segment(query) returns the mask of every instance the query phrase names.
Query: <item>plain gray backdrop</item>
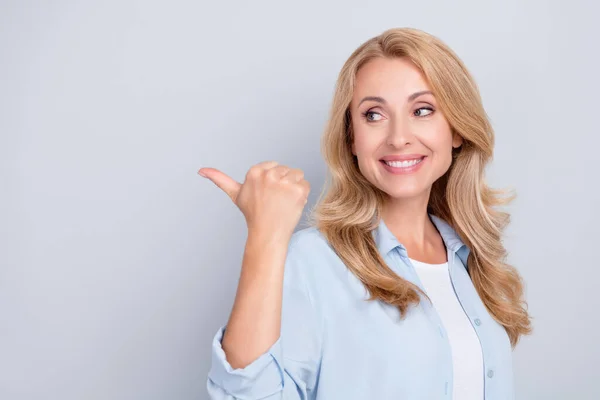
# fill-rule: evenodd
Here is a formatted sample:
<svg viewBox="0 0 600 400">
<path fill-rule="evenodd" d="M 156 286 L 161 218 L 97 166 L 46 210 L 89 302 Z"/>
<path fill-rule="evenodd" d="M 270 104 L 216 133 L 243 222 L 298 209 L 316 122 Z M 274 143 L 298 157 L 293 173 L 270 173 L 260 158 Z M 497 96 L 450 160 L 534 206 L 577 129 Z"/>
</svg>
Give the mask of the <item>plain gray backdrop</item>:
<svg viewBox="0 0 600 400">
<path fill-rule="evenodd" d="M 233 301 L 246 235 L 244 217 L 218 188 L 195 173 L 201 167 L 217 167 L 241 181 L 250 165 L 272 159 L 304 170 L 312 188 L 308 206 L 313 206 L 326 174 L 319 147 L 337 75 L 348 55 L 363 42 L 389 28 L 407 26 L 423 29 L 441 38 L 457 52 L 477 80 L 497 137 L 494 161 L 488 170 L 488 183 L 497 188 L 514 188 L 519 196 L 507 209 L 513 216 L 505 241 L 510 260 L 522 273 L 535 331 L 514 352 L 517 399 L 600 399 L 598 329 L 600 325 L 597 251 L 600 223 L 597 155 L 600 144 L 598 127 L 599 6 L 593 1 L 325 1 L 211 2 L 186 0 L 156 1 L 2 1 L 0 10 L 0 400 L 54 399 L 59 400 L 207 399 L 206 386 L 212 336 L 227 319 Z"/>
</svg>

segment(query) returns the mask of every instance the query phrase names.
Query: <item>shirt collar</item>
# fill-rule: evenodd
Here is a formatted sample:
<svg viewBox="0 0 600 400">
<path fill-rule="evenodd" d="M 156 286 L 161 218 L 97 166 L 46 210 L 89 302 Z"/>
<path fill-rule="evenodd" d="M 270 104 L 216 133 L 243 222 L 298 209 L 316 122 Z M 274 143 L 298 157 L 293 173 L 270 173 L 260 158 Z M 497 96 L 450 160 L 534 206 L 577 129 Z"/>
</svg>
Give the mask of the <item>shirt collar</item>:
<svg viewBox="0 0 600 400">
<path fill-rule="evenodd" d="M 381 217 L 377 227 L 373 232 L 377 247 L 382 256 L 386 256 L 390 251 L 397 247 L 399 247 L 402 254 L 406 255 L 406 249 L 404 245 L 398 241 L 394 234 L 391 232 L 385 224 Z M 465 245 L 456 232 L 446 221 L 432 214 L 428 213 L 431 220 L 439 232 L 447 249 L 453 252 L 457 251 Z"/>
</svg>

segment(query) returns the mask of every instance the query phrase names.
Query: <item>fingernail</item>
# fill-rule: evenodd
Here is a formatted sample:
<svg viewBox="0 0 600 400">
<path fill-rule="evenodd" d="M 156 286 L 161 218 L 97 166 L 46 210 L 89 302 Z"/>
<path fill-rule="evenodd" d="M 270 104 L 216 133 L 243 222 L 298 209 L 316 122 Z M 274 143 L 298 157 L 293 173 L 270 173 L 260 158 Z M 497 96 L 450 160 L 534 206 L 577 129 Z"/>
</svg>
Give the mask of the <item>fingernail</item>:
<svg viewBox="0 0 600 400">
<path fill-rule="evenodd" d="M 201 176 L 206 178 L 207 177 L 203 172 L 199 171 L 198 170 L 198 174 Z"/>
</svg>

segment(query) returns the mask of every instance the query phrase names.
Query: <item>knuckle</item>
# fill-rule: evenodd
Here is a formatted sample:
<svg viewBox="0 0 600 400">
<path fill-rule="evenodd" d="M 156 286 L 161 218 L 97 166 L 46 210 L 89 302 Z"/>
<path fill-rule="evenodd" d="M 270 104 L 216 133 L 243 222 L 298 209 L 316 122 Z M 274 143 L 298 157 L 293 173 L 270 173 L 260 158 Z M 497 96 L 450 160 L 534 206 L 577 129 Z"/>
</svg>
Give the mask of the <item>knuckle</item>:
<svg viewBox="0 0 600 400">
<path fill-rule="evenodd" d="M 273 168 L 266 170 L 265 175 L 266 179 L 270 182 L 274 182 L 279 180 L 278 178 L 279 176 L 277 168 L 276 166 L 275 168 Z"/>
<path fill-rule="evenodd" d="M 296 197 L 304 197 L 306 193 L 306 192 L 305 188 L 301 185 L 294 185 L 293 187 L 293 191 Z"/>
<path fill-rule="evenodd" d="M 256 166 L 252 166 L 248 171 L 246 175 L 247 178 L 257 178 L 259 175 L 260 177 L 260 171 L 261 173 L 260 167 Z"/>
<path fill-rule="evenodd" d="M 299 184 L 305 192 L 309 192 L 310 190 L 310 185 L 308 181 L 303 179 L 299 181 Z"/>
</svg>

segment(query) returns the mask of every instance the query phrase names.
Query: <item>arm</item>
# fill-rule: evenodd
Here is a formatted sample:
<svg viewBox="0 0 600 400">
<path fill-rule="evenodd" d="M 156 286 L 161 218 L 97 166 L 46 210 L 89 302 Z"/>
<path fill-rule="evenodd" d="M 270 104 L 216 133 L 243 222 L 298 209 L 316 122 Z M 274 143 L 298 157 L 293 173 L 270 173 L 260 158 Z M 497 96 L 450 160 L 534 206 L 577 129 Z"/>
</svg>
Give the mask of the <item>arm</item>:
<svg viewBox="0 0 600 400">
<path fill-rule="evenodd" d="M 226 355 L 225 348 L 225 338 L 234 320 L 233 310 L 228 326 L 220 329 L 213 341 L 213 358 L 207 384 L 208 391 L 212 400 L 255 399 L 311 399 L 317 382 L 321 353 L 321 337 L 323 326 L 320 315 L 312 302 L 305 274 L 310 252 L 294 236 L 286 250 L 281 298 L 280 313 L 276 315 L 268 314 L 260 315 L 260 310 L 247 308 L 242 300 L 254 297 L 246 294 L 239 297 L 239 312 L 249 311 L 250 315 L 256 315 L 256 319 L 248 318 L 248 328 L 243 327 L 244 317 L 239 319 L 239 352 L 235 340 L 231 339 Z M 267 336 L 273 332 L 258 324 L 259 321 L 269 326 L 274 325 L 278 336 L 268 342 L 255 333 L 264 331 Z M 228 360 L 234 350 L 236 359 L 248 360 L 243 367 L 234 367 Z M 272 296 L 268 291 L 263 294 L 257 293 L 255 298 Z M 273 311 L 272 305 L 266 305 L 265 310 Z M 257 339 L 252 343 L 248 337 Z M 259 299 L 253 304 L 262 304 Z M 259 354 L 262 345 L 266 347 Z M 231 337 L 236 339 L 234 330 Z M 279 327 L 274 321 L 280 321 Z"/>
<path fill-rule="evenodd" d="M 240 279 L 234 304 L 222 342 L 222 346 L 228 361 L 233 368 L 244 368 L 271 347 L 280 335 L 284 265 L 289 241 L 287 238 L 279 239 L 272 235 L 255 232 L 249 232 L 244 254 Z"/>
</svg>

